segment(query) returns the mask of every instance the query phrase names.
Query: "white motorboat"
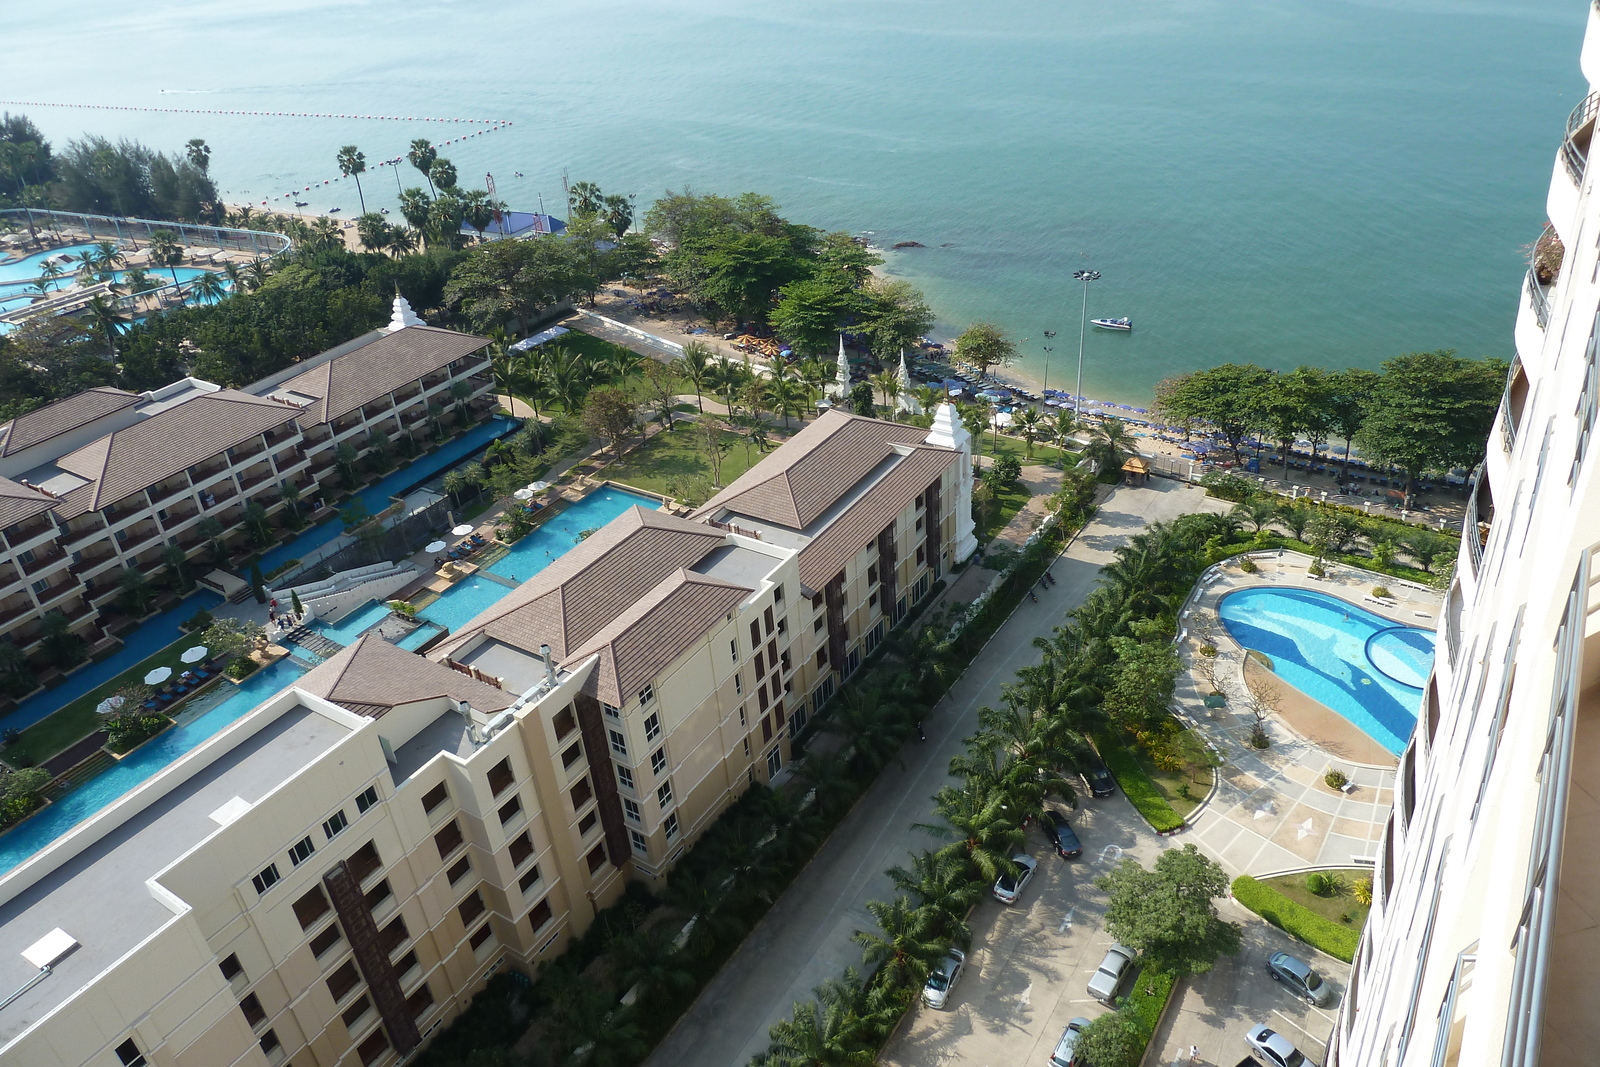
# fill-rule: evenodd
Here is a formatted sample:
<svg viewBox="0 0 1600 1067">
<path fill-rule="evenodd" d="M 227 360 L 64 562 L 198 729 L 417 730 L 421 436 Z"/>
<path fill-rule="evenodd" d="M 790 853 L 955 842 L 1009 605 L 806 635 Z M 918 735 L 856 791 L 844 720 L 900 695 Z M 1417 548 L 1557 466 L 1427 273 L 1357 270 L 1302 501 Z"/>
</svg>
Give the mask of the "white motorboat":
<svg viewBox="0 0 1600 1067">
<path fill-rule="evenodd" d="M 1121 318 L 1098 318 L 1090 321 L 1092 325 L 1102 329 L 1121 331 L 1131 331 L 1132 327 L 1131 319 L 1123 317 Z"/>
</svg>

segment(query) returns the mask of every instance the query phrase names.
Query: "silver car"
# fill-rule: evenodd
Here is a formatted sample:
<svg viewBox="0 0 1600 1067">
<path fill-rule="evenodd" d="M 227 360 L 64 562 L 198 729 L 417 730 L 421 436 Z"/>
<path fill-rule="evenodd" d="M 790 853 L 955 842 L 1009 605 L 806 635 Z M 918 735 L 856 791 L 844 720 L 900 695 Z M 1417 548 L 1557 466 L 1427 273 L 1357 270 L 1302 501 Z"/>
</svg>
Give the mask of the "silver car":
<svg viewBox="0 0 1600 1067">
<path fill-rule="evenodd" d="M 1134 951 L 1119 944 L 1113 944 L 1088 982 L 1087 989 L 1092 996 L 1106 1004 L 1112 1003 L 1131 968 L 1135 955 Z"/>
<path fill-rule="evenodd" d="M 1246 1042 L 1256 1054 L 1261 1056 L 1269 1067 L 1301 1067 L 1309 1062 L 1287 1037 L 1263 1025 L 1257 1025 L 1246 1034 Z"/>
<path fill-rule="evenodd" d="M 1267 961 L 1267 970 L 1273 979 L 1282 983 L 1308 1003 L 1320 1007 L 1325 1007 L 1333 1001 L 1335 995 L 1333 989 L 1313 967 L 1298 958 L 1283 952 L 1276 952 Z"/>
<path fill-rule="evenodd" d="M 952 947 L 943 959 L 931 970 L 922 994 L 923 1002 L 933 1009 L 944 1009 L 951 991 L 963 973 L 965 957 L 962 951 Z"/>
<path fill-rule="evenodd" d="M 1075 1051 L 1083 1029 L 1089 1025 L 1090 1020 L 1080 1017 L 1069 1021 L 1065 1031 L 1048 1061 L 1048 1067 L 1074 1067 Z"/>
<path fill-rule="evenodd" d="M 1023 890 L 1033 876 L 1037 867 L 1037 862 L 1025 853 L 1011 857 L 1017 871 L 1015 876 L 1004 872 L 997 880 L 992 890 L 993 896 L 1002 903 L 1013 904 L 1020 898 Z"/>
</svg>

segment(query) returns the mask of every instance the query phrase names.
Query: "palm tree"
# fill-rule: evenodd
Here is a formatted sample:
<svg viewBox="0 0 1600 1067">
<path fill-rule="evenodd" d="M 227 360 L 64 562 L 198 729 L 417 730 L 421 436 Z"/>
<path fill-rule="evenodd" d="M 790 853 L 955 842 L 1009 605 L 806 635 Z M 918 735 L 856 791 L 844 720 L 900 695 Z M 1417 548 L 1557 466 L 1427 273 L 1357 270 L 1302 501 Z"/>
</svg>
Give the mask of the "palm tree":
<svg viewBox="0 0 1600 1067">
<path fill-rule="evenodd" d="M 177 592 L 186 592 L 189 585 L 185 569 L 187 558 L 184 549 L 176 545 L 168 545 L 163 551 L 162 555 L 163 563 L 167 571 L 172 589 Z"/>
<path fill-rule="evenodd" d="M 463 472 L 457 468 L 445 473 L 441 483 L 442 486 L 456 504 L 460 505 L 461 494 L 470 486 Z"/>
<path fill-rule="evenodd" d="M 86 287 L 104 279 L 100 266 L 97 253 L 91 248 L 85 251 L 76 257 L 78 264 L 76 275 L 79 285 Z"/>
<path fill-rule="evenodd" d="M 457 169 L 449 159 L 440 157 L 434 160 L 429 169 L 428 175 L 431 186 L 436 187 L 436 200 L 440 198 L 437 190 L 442 190 L 447 193 L 456 188 L 458 177 Z"/>
<path fill-rule="evenodd" d="M 494 217 L 494 207 L 488 193 L 483 190 L 470 190 L 460 196 L 464 221 L 478 232 L 478 240 L 482 242 L 484 233 Z"/>
<path fill-rule="evenodd" d="M 118 585 L 123 603 L 131 615 L 139 618 L 144 615 L 154 594 L 149 587 L 146 577 L 139 569 L 129 566 L 118 574 Z"/>
<path fill-rule="evenodd" d="M 263 257 L 254 260 L 247 266 L 246 271 L 247 284 L 252 291 L 259 290 L 265 283 L 270 276 L 272 268 L 267 259 Z"/>
<path fill-rule="evenodd" d="M 50 260 L 46 260 L 39 266 L 39 278 L 36 286 L 41 295 L 56 287 L 54 283 L 65 273 L 65 269 L 57 262 Z"/>
<path fill-rule="evenodd" d="M 335 445 L 335 462 L 341 474 L 344 483 L 347 488 L 353 487 L 357 481 L 357 476 L 355 467 L 359 454 L 356 449 L 348 440 Z"/>
<path fill-rule="evenodd" d="M 1248 523 L 1254 532 L 1259 534 L 1278 518 L 1280 509 L 1275 499 L 1266 495 L 1255 495 L 1238 504 L 1232 509 L 1230 514 L 1242 523 Z"/>
<path fill-rule="evenodd" d="M 35 687 L 32 667 L 25 654 L 12 640 L 4 639 L 0 641 L 0 676 L 8 680 L 14 692 L 20 686 L 30 690 Z"/>
<path fill-rule="evenodd" d="M 117 245 L 110 241 L 100 241 L 94 246 L 93 253 L 100 269 L 104 271 L 114 271 L 126 265 L 126 258 Z"/>
<path fill-rule="evenodd" d="M 648 1002 L 663 994 L 684 993 L 694 988 L 696 979 L 688 967 L 685 953 L 676 946 L 674 935 L 669 925 L 660 924 L 647 930 L 639 931 L 613 939 L 611 946 L 611 955 L 617 966 L 622 986 L 626 988 L 637 987 L 642 998 Z"/>
<path fill-rule="evenodd" d="M 390 226 L 386 248 L 390 253 L 396 257 L 409 253 L 417 247 L 416 231 L 407 226 Z"/>
<path fill-rule="evenodd" d="M 1093 432 L 1091 441 L 1084 454 L 1097 462 L 1100 472 L 1118 471 L 1127 457 L 1138 452 L 1134 439 L 1121 419 L 1105 418 Z"/>
<path fill-rule="evenodd" d="M 214 563 L 221 564 L 226 560 L 226 552 L 223 540 L 225 527 L 216 516 L 205 516 L 196 526 L 197 532 L 207 539 Z"/>
<path fill-rule="evenodd" d="M 227 287 L 221 276 L 217 272 L 203 271 L 190 283 L 190 291 L 200 303 L 207 304 L 215 303 L 227 294 Z"/>
<path fill-rule="evenodd" d="M 613 384 L 623 384 L 628 380 L 642 375 L 644 357 L 629 349 L 619 346 L 610 346 L 595 364 L 595 374 L 605 376 Z"/>
<path fill-rule="evenodd" d="M 924 850 L 912 855 L 909 867 L 895 866 L 886 871 L 896 891 L 909 894 L 915 899 L 918 907 L 937 915 L 940 934 L 963 946 L 970 942 L 970 931 L 966 924 L 966 914 L 983 896 L 985 885 L 972 878 L 961 859 L 948 853 Z"/>
<path fill-rule="evenodd" d="M 359 175 L 365 171 L 366 167 L 364 154 L 354 145 L 347 145 L 340 148 L 336 157 L 338 165 L 342 175 L 355 178 L 358 190 L 362 214 L 366 213 L 364 198 Z"/>
<path fill-rule="evenodd" d="M 244 509 L 243 520 L 251 538 L 258 547 L 266 545 L 271 539 L 271 528 L 265 508 L 259 502 L 251 501 Z"/>
<path fill-rule="evenodd" d="M 876 1059 L 871 1038 L 866 1032 L 869 1024 L 858 1011 L 863 1001 L 859 975 L 849 967 L 842 979 L 831 979 L 814 989 L 814 999 L 795 1004 L 791 1018 L 778 1021 L 769 1030 L 771 1045 L 760 1061 L 766 1067 L 870 1067 Z"/>
<path fill-rule="evenodd" d="M 411 187 L 403 191 L 399 197 L 400 212 L 408 225 L 420 233 L 426 234 L 428 226 L 433 198 L 419 187 Z"/>
<path fill-rule="evenodd" d="M 822 730 L 843 734 L 874 772 L 885 765 L 899 747 L 906 723 L 892 723 L 902 708 L 888 692 L 868 691 L 860 685 L 848 687 L 839 694 L 822 723 Z"/>
<path fill-rule="evenodd" d="M 744 383 L 745 368 L 729 359 L 726 355 L 720 355 L 713 365 L 713 386 L 724 402 L 730 416 L 736 412 L 735 397 L 739 395 Z"/>
<path fill-rule="evenodd" d="M 1011 869 L 1010 857 L 1023 842 L 1024 834 L 1018 822 L 1017 814 L 1008 810 L 1005 795 L 995 791 L 964 789 L 946 786 L 935 795 L 935 811 L 944 821 L 944 825 L 917 824 L 919 828 L 951 841 L 943 851 L 963 858 L 981 882 L 991 883 L 1003 872 Z"/>
<path fill-rule="evenodd" d="M 568 191 L 568 202 L 569 212 L 575 215 L 593 215 L 604 206 L 604 197 L 596 182 L 580 181 L 571 185 Z"/>
<path fill-rule="evenodd" d="M 288 508 L 293 523 L 298 524 L 300 517 L 299 504 L 302 494 L 301 488 L 295 482 L 284 482 L 280 490 L 281 496 Z"/>
<path fill-rule="evenodd" d="M 358 217 L 356 226 L 358 239 L 363 247 L 371 251 L 382 251 L 388 247 L 391 237 L 390 226 L 380 213 L 366 213 Z"/>
<path fill-rule="evenodd" d="M 552 351 L 546 359 L 545 376 L 554 399 L 558 400 L 568 414 L 577 414 L 588 391 L 591 374 L 587 361 L 581 354 L 565 348 L 558 347 Z"/>
<path fill-rule="evenodd" d="M 1063 452 L 1063 464 L 1065 461 L 1065 454 L 1069 447 L 1073 437 L 1078 431 L 1078 422 L 1070 411 L 1063 410 L 1057 412 L 1050 424 L 1049 429 L 1051 438 Z"/>
<path fill-rule="evenodd" d="M 870 969 L 881 969 L 888 977 L 891 984 L 899 988 L 914 988 L 924 983 L 930 970 L 945 954 L 948 945 L 937 933 L 937 913 L 919 908 L 906 896 L 898 895 L 891 901 L 869 901 L 865 906 L 879 926 L 879 932 L 859 931 L 851 939 L 863 946 L 863 962 Z"/>
<path fill-rule="evenodd" d="M 114 364 L 117 360 L 116 339 L 128 321 L 127 317 L 121 314 L 115 304 L 97 294 L 90 299 L 87 308 L 107 346 L 109 358 Z"/>
<path fill-rule="evenodd" d="M 882 395 L 885 413 L 892 412 L 899 392 L 899 378 L 896 372 L 889 370 L 884 370 L 870 376 L 869 381 Z"/>
<path fill-rule="evenodd" d="M 834 378 L 835 368 L 815 358 L 809 358 L 798 363 L 797 376 L 810 392 L 807 401 L 821 393 Z"/>
<path fill-rule="evenodd" d="M 419 138 L 412 141 L 406 157 L 409 163 L 423 174 L 425 178 L 429 182 L 430 194 L 436 195 L 429 173 L 433 164 L 438 157 L 437 151 L 427 139 Z"/>
<path fill-rule="evenodd" d="M 703 404 L 703 394 L 713 381 L 712 351 L 702 342 L 691 341 L 683 345 L 682 353 L 672 364 L 672 370 L 694 387 L 699 412 L 704 415 Z"/>
<path fill-rule="evenodd" d="M 786 368 L 780 366 L 774 376 L 767 384 L 767 399 L 773 411 L 783 419 L 785 429 L 789 429 L 791 417 L 803 417 L 807 407 L 806 398 L 803 387 L 788 373 Z"/>
<path fill-rule="evenodd" d="M 179 283 L 174 269 L 183 259 L 183 246 L 179 243 L 176 233 L 170 229 L 162 228 L 152 232 L 149 239 L 148 248 L 151 264 L 160 267 L 166 267 L 171 271 L 174 287 Z"/>
<path fill-rule="evenodd" d="M 1016 431 L 1025 441 L 1025 454 L 1027 459 L 1032 461 L 1034 443 L 1046 434 L 1046 428 L 1044 417 L 1038 409 L 1033 407 L 1025 407 L 1014 415 L 1013 426 Z"/>
</svg>

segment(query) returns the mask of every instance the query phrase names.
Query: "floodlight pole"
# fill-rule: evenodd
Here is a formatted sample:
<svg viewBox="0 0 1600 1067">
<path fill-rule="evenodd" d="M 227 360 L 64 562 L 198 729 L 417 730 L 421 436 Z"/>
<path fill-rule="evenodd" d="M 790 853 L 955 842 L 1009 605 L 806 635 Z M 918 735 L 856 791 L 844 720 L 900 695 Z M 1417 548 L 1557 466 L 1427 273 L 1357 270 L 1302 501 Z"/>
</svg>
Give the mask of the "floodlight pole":
<svg viewBox="0 0 1600 1067">
<path fill-rule="evenodd" d="M 1099 271 L 1087 270 L 1079 270 L 1074 273 L 1074 278 L 1083 282 L 1083 302 L 1080 329 L 1080 350 L 1078 359 L 1077 382 L 1074 400 L 1074 411 L 1075 419 L 1081 420 L 1082 386 L 1082 376 L 1084 349 L 1086 333 L 1086 318 L 1088 283 L 1101 277 Z"/>
</svg>

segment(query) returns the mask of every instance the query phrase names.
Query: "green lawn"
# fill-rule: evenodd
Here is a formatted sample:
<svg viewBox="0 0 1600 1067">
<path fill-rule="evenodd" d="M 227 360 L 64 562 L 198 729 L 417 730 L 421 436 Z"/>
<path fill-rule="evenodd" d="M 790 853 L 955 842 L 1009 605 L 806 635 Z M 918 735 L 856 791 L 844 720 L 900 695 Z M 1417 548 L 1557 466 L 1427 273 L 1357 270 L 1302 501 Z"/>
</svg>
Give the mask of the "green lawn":
<svg viewBox="0 0 1600 1067">
<path fill-rule="evenodd" d="M 1032 459 L 1028 458 L 1025 442 L 1002 436 L 997 439 L 993 432 L 984 433 L 981 440 L 973 439 L 974 455 L 991 458 L 1001 455 L 1014 455 L 1021 464 L 1059 465 L 1062 452 L 1059 448 L 1041 443 L 1035 443 L 1032 453 Z M 988 463 L 984 461 L 983 466 L 987 467 Z"/>
<path fill-rule="evenodd" d="M 159 666 L 172 666 L 175 675 L 188 668 L 180 660 L 182 652 L 199 642 L 197 636 L 186 635 L 141 663 L 74 701 L 22 732 L 18 742 L 5 747 L 0 756 L 15 767 L 17 758 L 26 756 L 36 764 L 62 751 L 98 728 L 102 719 L 94 709 L 99 702 L 127 685 L 141 683 L 144 675 Z"/>
<path fill-rule="evenodd" d="M 1231 894 L 1241 904 L 1290 934 L 1348 963 L 1353 959 L 1368 909 L 1356 903 L 1349 893 L 1330 899 L 1319 898 L 1305 890 L 1305 875 L 1276 877 L 1270 884 L 1242 874 L 1232 882 Z M 1294 886 L 1284 886 L 1288 882 L 1297 882 L 1300 897 L 1318 902 L 1316 910 L 1286 895 L 1284 888 L 1296 891 Z M 1353 882 L 1357 876 L 1368 877 L 1370 872 L 1347 872 L 1347 880 Z M 1337 909 L 1331 918 L 1325 913 L 1330 909 Z"/>
<path fill-rule="evenodd" d="M 625 453 L 621 461 L 605 469 L 604 477 L 651 492 L 675 496 L 672 486 L 698 479 L 712 480 L 711 469 L 691 423 L 678 423 L 673 430 L 659 434 L 647 442 Z M 721 461 L 721 485 L 726 486 L 766 455 L 752 446 L 747 450 L 740 434 L 725 431 L 721 437 L 731 445 Z"/>
<path fill-rule="evenodd" d="M 1031 493 L 1025 486 L 1018 484 L 998 492 L 985 522 L 976 529 L 976 537 L 980 545 L 987 544 L 1001 530 L 1006 526 L 1031 498 Z"/>
<path fill-rule="evenodd" d="M 1164 770 L 1156 767 L 1146 754 L 1135 746 L 1130 747 L 1140 767 L 1158 791 L 1178 814 L 1185 817 L 1193 811 L 1210 790 L 1212 782 L 1210 767 L 1212 762 L 1200 739 L 1193 731 L 1183 730 L 1173 737 L 1171 744 L 1173 751 L 1185 759 L 1184 767 L 1174 770 Z"/>
<path fill-rule="evenodd" d="M 1159 788 L 1144 770 L 1135 754 L 1117 738 L 1102 738 L 1098 745 L 1102 757 L 1129 801 L 1158 833 L 1165 833 L 1184 826 L 1184 819 L 1167 800 Z"/>
<path fill-rule="evenodd" d="M 1266 885 L 1290 900 L 1328 920 L 1359 930 L 1365 923 L 1369 907 L 1356 901 L 1349 888 L 1359 879 L 1372 878 L 1372 869 L 1346 869 L 1334 872 L 1346 882 L 1346 889 L 1337 895 L 1324 897 L 1313 893 L 1307 888 L 1305 874 L 1287 875 L 1260 880 Z"/>
</svg>

